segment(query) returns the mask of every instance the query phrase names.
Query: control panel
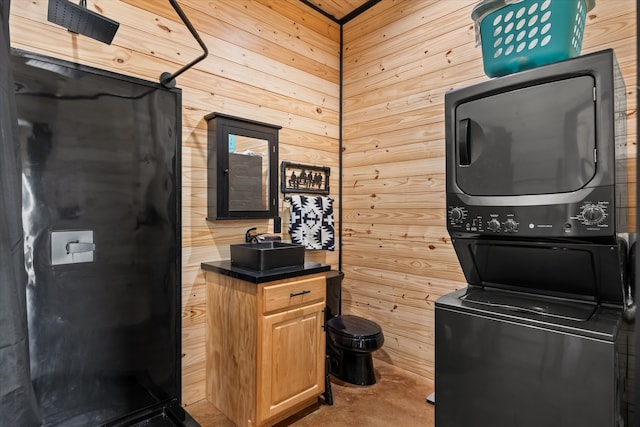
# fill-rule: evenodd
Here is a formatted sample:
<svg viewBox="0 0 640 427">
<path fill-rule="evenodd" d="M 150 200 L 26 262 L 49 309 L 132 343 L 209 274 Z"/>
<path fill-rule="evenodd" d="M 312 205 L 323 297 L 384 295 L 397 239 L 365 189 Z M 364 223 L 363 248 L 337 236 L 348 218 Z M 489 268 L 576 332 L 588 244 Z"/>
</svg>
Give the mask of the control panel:
<svg viewBox="0 0 640 427">
<path fill-rule="evenodd" d="M 449 208 L 448 217 L 450 226 L 469 232 L 491 232 L 496 233 L 501 232 L 510 233 L 514 233 L 518 232 L 519 224 L 516 219 L 514 213 L 507 213 L 503 215 L 494 212 L 487 215 L 478 214 L 474 208 L 472 215 L 469 212 L 469 208 L 460 206 L 454 206 Z"/>
<path fill-rule="evenodd" d="M 525 237 L 564 237 L 607 236 L 615 234 L 615 215 L 614 208 L 608 200 L 587 200 L 577 203 L 531 206 L 473 206 L 460 203 L 450 203 L 458 201 L 453 197 L 448 197 L 447 218 L 447 227 L 450 233 L 460 235 L 465 233 L 491 235 L 509 235 Z"/>
</svg>

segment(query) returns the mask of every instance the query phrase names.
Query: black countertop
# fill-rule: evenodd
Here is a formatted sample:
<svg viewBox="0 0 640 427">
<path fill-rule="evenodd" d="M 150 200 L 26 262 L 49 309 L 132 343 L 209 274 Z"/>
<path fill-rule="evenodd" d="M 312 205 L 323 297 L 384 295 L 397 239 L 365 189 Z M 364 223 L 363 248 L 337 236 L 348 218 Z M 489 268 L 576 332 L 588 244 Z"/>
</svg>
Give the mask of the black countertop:
<svg viewBox="0 0 640 427">
<path fill-rule="evenodd" d="M 305 262 L 302 266 L 285 267 L 261 271 L 248 269 L 243 268 L 231 265 L 230 260 L 217 261 L 201 263 L 201 267 L 206 270 L 258 284 L 267 282 L 329 271 L 331 269 L 330 265 L 311 262 Z"/>
</svg>

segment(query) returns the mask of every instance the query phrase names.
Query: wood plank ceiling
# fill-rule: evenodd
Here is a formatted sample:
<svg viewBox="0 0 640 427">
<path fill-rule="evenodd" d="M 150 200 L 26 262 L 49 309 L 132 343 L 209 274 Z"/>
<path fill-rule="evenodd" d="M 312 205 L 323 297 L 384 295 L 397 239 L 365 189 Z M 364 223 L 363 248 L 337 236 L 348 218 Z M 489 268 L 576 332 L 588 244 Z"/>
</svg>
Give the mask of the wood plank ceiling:
<svg viewBox="0 0 640 427">
<path fill-rule="evenodd" d="M 336 22 L 342 24 L 353 18 L 379 2 L 381 0 L 302 0 L 300 1 L 319 11 Z"/>
</svg>

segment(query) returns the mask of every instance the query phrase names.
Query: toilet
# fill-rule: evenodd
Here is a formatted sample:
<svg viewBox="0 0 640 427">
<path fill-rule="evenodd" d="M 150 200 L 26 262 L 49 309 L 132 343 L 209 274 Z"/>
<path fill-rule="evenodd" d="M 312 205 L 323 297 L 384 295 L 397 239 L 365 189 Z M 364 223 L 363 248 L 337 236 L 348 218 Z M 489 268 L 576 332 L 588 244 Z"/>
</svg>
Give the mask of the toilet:
<svg viewBox="0 0 640 427">
<path fill-rule="evenodd" d="M 328 370 L 330 374 L 343 381 L 357 385 L 373 385 L 376 381 L 372 357 L 372 352 L 380 348 L 384 342 L 384 338 L 381 328 L 377 323 L 358 316 L 341 314 L 341 289 L 344 272 L 332 270 L 326 274 L 327 320 L 326 324 L 327 342 Z"/>
</svg>

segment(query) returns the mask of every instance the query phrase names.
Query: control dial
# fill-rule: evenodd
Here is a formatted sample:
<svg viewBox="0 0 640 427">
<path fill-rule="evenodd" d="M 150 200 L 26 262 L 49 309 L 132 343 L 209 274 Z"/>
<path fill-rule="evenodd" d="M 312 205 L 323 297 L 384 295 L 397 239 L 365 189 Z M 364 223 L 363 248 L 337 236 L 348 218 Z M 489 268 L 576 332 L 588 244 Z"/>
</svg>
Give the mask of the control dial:
<svg viewBox="0 0 640 427">
<path fill-rule="evenodd" d="M 492 219 L 488 221 L 487 226 L 491 231 L 499 231 L 500 227 L 500 221 L 495 218 L 492 218 Z"/>
<path fill-rule="evenodd" d="M 466 217 L 466 212 L 464 208 L 460 207 L 455 207 L 451 209 L 449 213 L 449 217 L 452 223 L 461 223 Z"/>
<path fill-rule="evenodd" d="M 513 232 L 517 231 L 518 225 L 518 224 L 515 220 L 511 219 L 507 219 L 504 223 L 504 228 L 506 232 Z"/>
<path fill-rule="evenodd" d="M 586 224 L 591 225 L 599 224 L 605 219 L 606 215 L 605 210 L 601 206 L 589 204 L 583 208 L 582 212 L 582 216 Z"/>
</svg>

